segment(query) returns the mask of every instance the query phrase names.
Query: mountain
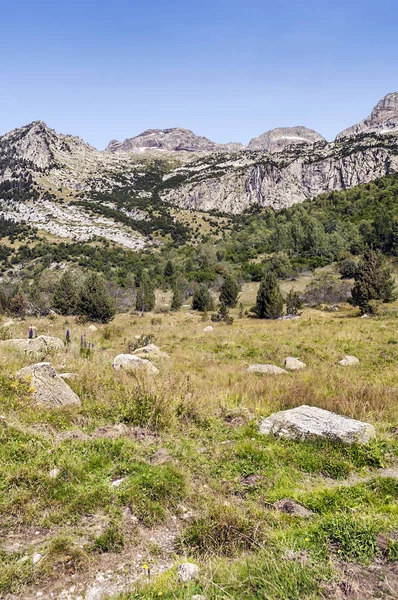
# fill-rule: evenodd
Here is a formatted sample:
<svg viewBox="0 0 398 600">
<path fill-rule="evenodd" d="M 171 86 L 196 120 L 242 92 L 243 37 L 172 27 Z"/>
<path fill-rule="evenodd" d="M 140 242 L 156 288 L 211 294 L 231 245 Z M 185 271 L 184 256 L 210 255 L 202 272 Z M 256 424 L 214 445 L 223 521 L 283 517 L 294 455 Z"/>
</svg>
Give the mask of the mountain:
<svg viewBox="0 0 398 600">
<path fill-rule="evenodd" d="M 311 129 L 301 126 L 294 126 L 296 127 L 276 128 L 266 132 L 258 137 L 251 140 L 248 145 L 248 150 L 261 150 L 272 153 L 282 151 L 287 147 L 291 145 L 302 144 L 314 144 L 315 142 L 326 141 L 323 136 Z"/>
<path fill-rule="evenodd" d="M 223 151 L 244 149 L 243 145 L 238 143 L 218 144 L 205 137 L 196 135 L 192 131 L 181 128 L 172 128 L 168 129 L 153 129 L 147 130 L 135 137 L 126 139 L 123 143 L 113 139 L 108 145 L 106 150 L 114 153 L 121 152 L 135 152 L 158 151 L 179 152 L 183 151 L 188 152 L 204 152 L 209 153 Z"/>
<path fill-rule="evenodd" d="M 336 139 L 338 140 L 344 137 L 358 135 L 362 133 L 385 133 L 398 132 L 398 92 L 388 94 L 379 101 L 367 118 L 357 124 L 347 128 L 337 135 Z"/>
<path fill-rule="evenodd" d="M 379 102 L 368 118 L 338 135 L 336 141 L 328 143 L 319 133 L 304 127 L 277 128 L 251 140 L 247 148 L 239 144 L 218 144 L 189 130 L 180 128 L 148 130 L 123 142 L 111 141 L 105 151 L 99 151 L 77 137 L 58 133 L 40 120 L 0 136 L 0 215 L 16 222 L 26 222 L 58 240 L 86 241 L 101 238 L 122 246 L 137 250 L 170 240 L 183 245 L 193 232 L 189 211 L 213 211 L 229 214 L 239 214 L 249 209 L 269 207 L 279 210 L 331 190 L 344 190 L 398 171 L 398 92 L 388 95 Z M 196 226 L 195 240 L 199 234 Z"/>
</svg>

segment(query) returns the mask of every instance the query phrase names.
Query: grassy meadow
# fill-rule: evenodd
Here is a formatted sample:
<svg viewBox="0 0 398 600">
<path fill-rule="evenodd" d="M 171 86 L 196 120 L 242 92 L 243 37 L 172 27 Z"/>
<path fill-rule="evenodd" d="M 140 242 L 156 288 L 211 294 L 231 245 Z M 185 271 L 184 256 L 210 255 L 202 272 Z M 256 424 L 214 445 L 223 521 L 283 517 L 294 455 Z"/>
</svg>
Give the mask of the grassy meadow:
<svg viewBox="0 0 398 600">
<path fill-rule="evenodd" d="M 292 600 L 391 598 L 397 597 L 398 523 L 398 319 L 389 316 L 361 319 L 357 310 L 345 305 L 335 312 L 305 309 L 298 320 L 264 321 L 240 316 L 232 309 L 233 325 L 215 324 L 186 308 L 177 313 L 124 314 L 93 332 L 73 318 L 55 316 L 32 320 L 39 333 L 64 338 L 66 329 L 71 330 L 72 344 L 60 353 L 44 357 L 59 371 L 74 374 L 67 381 L 83 402 L 80 407 L 48 410 L 34 405 L 30 386 L 13 378 L 17 370 L 33 362 L 25 356 L 0 347 L 0 598 L 58 598 L 81 598 L 99 573 L 108 573 L 105 597 L 129 600 L 136 598 L 191 599 L 196 593 L 209 599 Z M 374 424 L 378 437 L 367 446 L 344 446 L 323 442 L 294 442 L 257 434 L 259 417 L 307 403 Z M 126 352 L 140 335 L 147 335 L 172 358 L 154 364 L 161 370 L 156 378 L 112 370 L 114 356 Z M 283 367 L 286 356 L 296 357 L 308 364 L 305 370 L 275 377 L 247 373 L 249 364 L 270 363 Z M 314 513 L 306 519 L 275 510 L 274 503 L 285 498 L 294 499 Z M 177 576 L 177 565 L 188 560 L 200 565 L 198 581 L 182 585 Z M 30 321 L 16 321 L 11 327 L 12 337 L 26 337 Z M 80 335 L 96 346 L 88 359 L 79 354 Z M 245 287 L 241 298 L 248 309 L 257 291 L 253 284 Z M 338 364 L 346 353 L 357 356 L 361 364 L 346 368 Z M 158 305 L 168 304 L 168 296 L 158 297 Z M 210 323 L 215 329 L 209 333 L 202 331 Z M 60 594 L 73 588 L 68 597 Z"/>
</svg>

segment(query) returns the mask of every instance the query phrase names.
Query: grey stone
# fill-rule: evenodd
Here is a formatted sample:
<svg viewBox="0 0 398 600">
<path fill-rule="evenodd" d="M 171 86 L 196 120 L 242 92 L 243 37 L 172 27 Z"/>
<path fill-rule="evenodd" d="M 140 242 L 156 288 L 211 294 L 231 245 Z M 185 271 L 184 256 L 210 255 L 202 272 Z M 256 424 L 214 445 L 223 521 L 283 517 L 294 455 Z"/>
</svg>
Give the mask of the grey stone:
<svg viewBox="0 0 398 600">
<path fill-rule="evenodd" d="M 135 355 L 129 354 L 120 354 L 115 358 L 113 362 L 113 366 L 115 370 L 136 371 L 141 371 L 148 374 L 153 375 L 157 375 L 159 371 L 149 360 L 143 359 Z"/>
<path fill-rule="evenodd" d="M 178 569 L 178 574 L 181 580 L 185 583 L 198 579 L 200 571 L 199 567 L 193 563 L 187 562 L 179 565 L 177 571 Z"/>
<path fill-rule="evenodd" d="M 292 357 L 287 357 L 285 360 L 285 369 L 293 371 L 300 370 L 306 368 L 307 365 L 303 362 L 296 358 Z"/>
<path fill-rule="evenodd" d="M 292 515 L 302 517 L 313 517 L 314 513 L 295 501 L 290 499 L 283 499 L 273 504 L 273 508 L 281 512 Z"/>
<path fill-rule="evenodd" d="M 24 353 L 30 356 L 42 359 L 48 354 L 55 353 L 64 349 L 64 344 L 61 339 L 54 337 L 41 335 L 33 339 L 13 339 L 0 341 L 0 347 L 11 348 Z"/>
<path fill-rule="evenodd" d="M 25 367 L 16 373 L 16 377 L 21 380 L 25 380 L 29 382 L 34 389 L 33 396 L 36 402 L 50 408 L 55 408 L 73 405 L 80 405 L 81 403 L 78 397 L 62 378 L 58 376 L 56 371 L 50 363 L 39 363 Z"/>
<path fill-rule="evenodd" d="M 208 333 L 213 332 L 214 328 L 213 327 L 209 325 L 209 326 L 206 327 L 202 330 L 206 333 Z"/>
<path fill-rule="evenodd" d="M 39 553 L 34 553 L 32 556 L 32 561 L 33 565 L 35 565 L 37 564 L 42 560 L 43 556 Z"/>
<path fill-rule="evenodd" d="M 51 479 L 55 479 L 59 476 L 60 472 L 60 469 L 58 468 L 54 468 L 49 472 L 49 476 Z"/>
<path fill-rule="evenodd" d="M 268 417 L 261 420 L 259 427 L 259 433 L 267 435 L 273 434 L 290 439 L 300 439 L 304 440 L 314 438 L 322 438 L 349 444 L 356 443 L 368 443 L 376 434 L 374 427 L 371 424 L 352 419 L 326 410 L 310 406 L 304 405 L 299 407 L 292 409 L 275 413 Z"/>
<path fill-rule="evenodd" d="M 359 359 L 354 356 L 346 355 L 343 359 L 339 361 L 339 364 L 343 366 L 350 366 L 357 365 L 360 363 Z"/>
<path fill-rule="evenodd" d="M 170 355 L 165 352 L 161 351 L 159 347 L 154 344 L 150 344 L 144 347 L 134 350 L 134 355 L 148 360 L 166 360 L 170 359 Z"/>
<path fill-rule="evenodd" d="M 267 364 L 253 364 L 255 365 L 250 365 L 247 370 L 248 372 L 253 373 L 257 373 L 275 375 L 287 374 L 287 371 L 275 365 Z"/>
</svg>

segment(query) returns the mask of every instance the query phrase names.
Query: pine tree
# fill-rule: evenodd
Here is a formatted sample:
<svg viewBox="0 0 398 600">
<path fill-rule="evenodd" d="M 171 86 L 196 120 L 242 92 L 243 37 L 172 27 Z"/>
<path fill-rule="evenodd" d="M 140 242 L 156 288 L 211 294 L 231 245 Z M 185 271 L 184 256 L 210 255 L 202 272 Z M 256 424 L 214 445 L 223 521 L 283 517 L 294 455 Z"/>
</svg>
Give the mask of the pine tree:
<svg viewBox="0 0 398 600">
<path fill-rule="evenodd" d="M 170 259 L 169 261 L 167 261 L 164 271 L 164 277 L 169 278 L 173 277 L 174 273 L 174 266 Z"/>
<path fill-rule="evenodd" d="M 288 315 L 298 315 L 299 311 L 303 307 L 303 302 L 298 293 L 291 289 L 288 294 L 286 298 L 286 311 Z"/>
<path fill-rule="evenodd" d="M 107 288 L 105 279 L 97 273 L 93 273 L 88 275 L 83 284 L 80 291 L 77 306 L 77 310 L 78 314 L 88 317 L 88 320 L 106 323 L 112 320 L 116 312 L 115 304 Z"/>
<path fill-rule="evenodd" d="M 238 284 L 234 277 L 228 274 L 225 278 L 220 291 L 219 299 L 220 303 L 228 307 L 235 307 L 237 303 L 240 289 Z"/>
<path fill-rule="evenodd" d="M 372 300 L 379 300 L 386 303 L 394 301 L 397 297 L 395 283 L 389 265 L 386 263 L 381 254 L 375 251 L 367 251 L 359 264 L 355 278 L 356 280 L 351 293 L 354 305 L 359 306 L 362 313 L 370 312 L 372 308 L 370 304 Z"/>
<path fill-rule="evenodd" d="M 55 287 L 51 300 L 51 304 L 54 310 L 63 315 L 72 315 L 76 313 L 78 298 L 78 290 L 73 276 L 69 271 L 65 271 Z"/>
<path fill-rule="evenodd" d="M 192 309 L 197 310 L 202 312 L 209 311 L 214 309 L 214 303 L 210 292 L 206 286 L 202 285 L 196 289 L 193 296 L 192 305 Z"/>
<path fill-rule="evenodd" d="M 140 285 L 137 290 L 136 309 L 143 313 L 152 310 L 155 306 L 155 289 L 153 284 L 148 275 L 144 272 L 141 277 Z"/>
<path fill-rule="evenodd" d="M 271 272 L 267 272 L 260 284 L 256 300 L 255 312 L 258 318 L 277 319 L 283 315 L 283 299 L 276 276 Z"/>
<path fill-rule="evenodd" d="M 179 285 L 174 285 L 173 288 L 173 294 L 171 304 L 171 310 L 173 311 L 177 311 L 181 308 L 182 304 L 181 292 L 178 286 Z"/>
</svg>

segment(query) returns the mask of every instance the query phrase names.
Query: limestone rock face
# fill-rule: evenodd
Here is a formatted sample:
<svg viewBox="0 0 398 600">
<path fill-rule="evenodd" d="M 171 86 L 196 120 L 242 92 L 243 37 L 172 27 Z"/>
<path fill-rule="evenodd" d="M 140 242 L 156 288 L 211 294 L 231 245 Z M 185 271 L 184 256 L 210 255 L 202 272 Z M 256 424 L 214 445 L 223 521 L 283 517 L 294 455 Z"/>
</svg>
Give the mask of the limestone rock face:
<svg viewBox="0 0 398 600">
<path fill-rule="evenodd" d="M 253 373 L 259 373 L 263 374 L 278 375 L 285 374 L 288 372 L 287 371 L 275 365 L 267 364 L 253 364 L 255 365 L 250 365 L 247 370 L 248 372 Z"/>
<path fill-rule="evenodd" d="M 73 391 L 57 373 L 50 363 L 38 363 L 33 365 L 25 367 L 16 373 L 16 377 L 21 380 L 29 380 L 32 388 L 34 388 L 34 398 L 36 402 L 49 408 L 57 408 L 72 405 L 80 405 L 81 403 L 79 398 Z"/>
<path fill-rule="evenodd" d="M 285 369 L 289 370 L 294 371 L 300 370 L 306 368 L 307 365 L 303 362 L 296 358 L 292 357 L 287 357 L 285 360 Z"/>
<path fill-rule="evenodd" d="M 160 151 L 176 152 L 180 151 L 193 152 L 203 152 L 236 151 L 244 149 L 243 144 L 236 143 L 222 144 L 218 144 L 205 137 L 196 135 L 190 130 L 178 127 L 166 129 L 153 129 L 147 130 L 137 136 L 126 139 L 123 143 L 113 139 L 108 145 L 106 150 L 114 153 L 123 152 L 147 152 Z"/>
<path fill-rule="evenodd" d="M 159 371 L 149 360 L 143 359 L 135 355 L 127 354 L 120 354 L 115 358 L 113 362 L 113 366 L 115 370 L 136 371 L 142 371 L 148 374 L 153 375 L 157 375 Z"/>
<path fill-rule="evenodd" d="M 326 410 L 310 406 L 304 405 L 299 407 L 292 409 L 275 413 L 267 418 L 263 418 L 259 426 L 259 433 L 268 435 L 273 434 L 290 439 L 301 439 L 322 438 L 349 444 L 356 443 L 368 443 L 376 434 L 374 427 L 370 424 L 339 415 Z"/>
<path fill-rule="evenodd" d="M 343 359 L 339 361 L 339 364 L 343 366 L 351 366 L 356 365 L 360 363 L 359 359 L 354 356 L 349 355 L 345 355 Z"/>
<path fill-rule="evenodd" d="M 338 190 L 344 190 L 398 171 L 398 132 L 397 135 L 382 136 L 375 134 L 368 136 L 366 143 L 359 137 L 345 137 L 333 143 L 318 143 L 311 145 L 289 146 L 282 151 L 273 153 L 247 150 L 234 155 L 226 153 L 198 158 L 175 169 L 164 178 L 161 196 L 164 200 L 185 209 L 210 211 L 215 210 L 233 214 L 239 214 L 253 206 L 270 207 L 276 210 L 280 210 L 313 198 L 322 193 Z"/>
<path fill-rule="evenodd" d="M 388 94 L 378 102 L 368 117 L 359 123 L 347 128 L 337 135 L 336 139 L 338 140 L 342 138 L 357 135 L 364 133 L 379 133 L 381 134 L 398 132 L 398 92 Z"/>
<path fill-rule="evenodd" d="M 31 356 L 41 357 L 42 358 L 48 354 L 54 353 L 64 349 L 64 344 L 62 340 L 54 337 L 41 335 L 33 339 L 15 339 L 5 340 L 0 342 L 0 347 L 9 347 L 25 353 Z"/>
<path fill-rule="evenodd" d="M 150 344 L 134 351 L 134 355 L 148 360 L 166 360 L 170 359 L 170 355 L 165 352 L 161 351 L 159 347 L 154 344 Z"/>
<path fill-rule="evenodd" d="M 266 132 L 258 137 L 251 140 L 248 145 L 248 150 L 261 150 L 272 153 L 279 152 L 292 145 L 305 144 L 313 144 L 316 142 L 326 142 L 325 138 L 314 130 L 301 126 L 297 126 L 293 127 L 277 128 Z"/>
</svg>

